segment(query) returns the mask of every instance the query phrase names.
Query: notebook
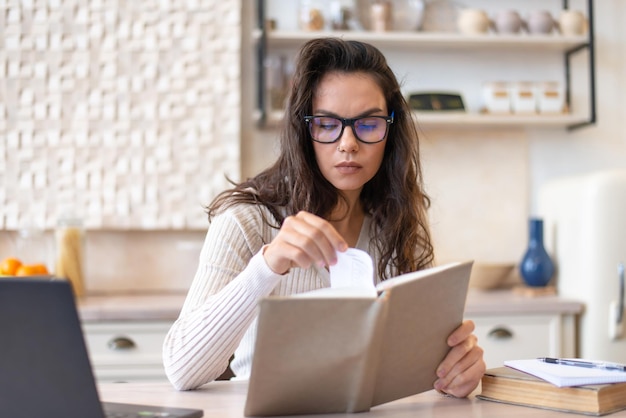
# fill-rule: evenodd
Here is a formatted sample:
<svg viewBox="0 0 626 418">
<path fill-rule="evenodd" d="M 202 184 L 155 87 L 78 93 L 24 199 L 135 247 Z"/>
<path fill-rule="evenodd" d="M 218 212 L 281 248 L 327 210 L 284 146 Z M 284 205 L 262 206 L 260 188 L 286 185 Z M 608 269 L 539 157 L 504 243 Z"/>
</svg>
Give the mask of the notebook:
<svg viewBox="0 0 626 418">
<path fill-rule="evenodd" d="M 100 402 L 74 299 L 70 285 L 67 281 L 41 278 L 0 278 L 0 415 L 13 418 L 30 418 L 37 417 L 62 418 L 87 417 L 92 418 L 119 417 L 151 417 L 192 418 L 204 416 L 202 410 Z"/>
<path fill-rule="evenodd" d="M 547 363 L 541 361 L 537 359 L 521 359 L 517 360 L 508 360 L 504 362 L 504 365 L 535 376 L 547 381 L 557 386 L 562 387 L 603 384 L 612 383 L 626 382 L 626 372 L 607 370 L 596 368 L 589 368 Z"/>
</svg>

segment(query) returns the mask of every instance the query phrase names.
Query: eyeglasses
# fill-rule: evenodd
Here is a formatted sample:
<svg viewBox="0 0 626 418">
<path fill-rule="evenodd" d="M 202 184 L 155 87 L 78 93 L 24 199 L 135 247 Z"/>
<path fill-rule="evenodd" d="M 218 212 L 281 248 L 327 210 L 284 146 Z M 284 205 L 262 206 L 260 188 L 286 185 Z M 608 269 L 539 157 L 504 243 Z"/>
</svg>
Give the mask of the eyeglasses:
<svg viewBox="0 0 626 418">
<path fill-rule="evenodd" d="M 308 126 L 311 137 L 314 141 L 322 143 L 334 143 L 342 136 L 346 126 L 351 127 L 356 139 L 365 143 L 375 143 L 383 141 L 387 134 L 389 125 L 394 122 L 394 112 L 389 116 L 371 116 L 349 119 L 326 116 L 305 116 L 304 119 Z"/>
</svg>

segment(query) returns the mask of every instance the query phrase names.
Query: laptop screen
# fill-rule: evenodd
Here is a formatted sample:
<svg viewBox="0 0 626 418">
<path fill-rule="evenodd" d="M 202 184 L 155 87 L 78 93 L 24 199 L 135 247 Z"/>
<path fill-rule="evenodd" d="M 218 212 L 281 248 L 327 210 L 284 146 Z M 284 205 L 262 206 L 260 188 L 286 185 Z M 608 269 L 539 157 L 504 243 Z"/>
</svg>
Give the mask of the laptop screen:
<svg viewBox="0 0 626 418">
<path fill-rule="evenodd" d="M 3 417 L 103 417 L 103 414 L 69 283 L 60 280 L 28 279 L 5 279 L 0 279 L 0 360 L 0 402 Z"/>
<path fill-rule="evenodd" d="M 0 278 L 0 416 L 14 418 L 33 418 L 37 417 L 56 418 L 104 418 L 105 412 L 117 417 L 165 417 L 196 418 L 204 416 L 201 409 L 176 408 L 148 405 L 135 405 L 100 402 L 73 295 L 69 282 L 60 280 L 26 278 L 14 279 Z"/>
</svg>

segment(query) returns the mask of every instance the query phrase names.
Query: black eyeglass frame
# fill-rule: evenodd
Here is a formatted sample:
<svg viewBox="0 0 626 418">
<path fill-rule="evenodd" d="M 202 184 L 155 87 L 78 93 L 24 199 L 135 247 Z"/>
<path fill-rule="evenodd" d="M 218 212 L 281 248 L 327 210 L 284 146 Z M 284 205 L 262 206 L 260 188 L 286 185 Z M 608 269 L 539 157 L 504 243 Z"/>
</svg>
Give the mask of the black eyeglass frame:
<svg viewBox="0 0 626 418">
<path fill-rule="evenodd" d="M 324 144 L 331 144 L 337 142 L 342 136 L 346 126 L 350 127 L 356 139 L 362 143 L 371 144 L 382 142 L 386 137 L 389 131 L 389 127 L 394 121 L 394 116 L 395 112 L 392 111 L 391 115 L 387 116 L 381 116 L 377 115 L 373 116 L 367 116 L 355 118 L 345 118 L 323 115 L 312 115 L 304 116 L 304 121 L 307 125 L 310 136 L 313 141 Z M 311 133 L 310 125 L 313 118 L 319 118 L 321 117 L 331 118 L 342 122 L 342 126 L 337 138 L 332 141 L 322 141 L 315 139 Z M 376 141 L 365 141 L 360 138 L 356 131 L 355 124 L 358 120 L 373 118 L 383 119 L 386 123 L 385 133 L 381 139 Z"/>
</svg>

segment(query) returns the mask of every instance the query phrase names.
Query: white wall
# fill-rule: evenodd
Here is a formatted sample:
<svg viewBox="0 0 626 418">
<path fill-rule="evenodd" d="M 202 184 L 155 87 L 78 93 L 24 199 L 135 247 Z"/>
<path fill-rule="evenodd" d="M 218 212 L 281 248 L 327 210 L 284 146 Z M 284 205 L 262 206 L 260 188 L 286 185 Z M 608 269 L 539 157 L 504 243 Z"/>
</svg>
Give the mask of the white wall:
<svg viewBox="0 0 626 418">
<path fill-rule="evenodd" d="M 76 0 L 42 1 L 0 1 L 0 178 L 0 228 L 15 230 L 33 223 L 44 228 L 53 228 L 57 219 L 69 212 L 84 219 L 87 228 L 140 229 L 168 229 L 205 228 L 206 220 L 201 206 L 227 185 L 224 174 L 237 178 L 240 171 L 240 88 L 241 26 L 240 1 L 200 0 L 192 2 L 181 0 L 104 1 Z"/>
<path fill-rule="evenodd" d="M 559 177 L 579 174 L 601 170 L 626 167 L 626 31 L 624 22 L 626 21 L 626 2 L 619 0 L 602 0 L 596 2 L 595 12 L 597 100 L 598 121 L 594 126 L 571 132 L 556 132 L 548 137 L 538 130 L 528 133 L 531 140 L 529 172 L 531 176 L 532 197 L 536 200 L 537 190 L 546 182 Z M 537 204 L 533 199 L 533 210 Z"/>
<path fill-rule="evenodd" d="M 421 142 L 427 190 L 433 199 L 431 218 L 437 254 L 440 260 L 473 258 L 482 261 L 519 261 L 527 241 L 527 217 L 534 212 L 537 191 L 545 181 L 560 175 L 579 173 L 609 166 L 624 166 L 625 141 L 624 100 L 621 93 L 626 91 L 626 40 L 623 27 L 626 20 L 626 7 L 621 0 L 596 0 L 595 8 L 597 63 L 598 124 L 571 132 L 564 129 L 525 129 L 427 130 L 422 133 Z M 508 54 L 433 54 L 414 56 L 409 52 L 390 51 L 387 55 L 392 67 L 403 82 L 406 91 L 431 86 L 462 91 L 472 111 L 480 106 L 478 95 L 482 81 L 506 79 L 511 81 L 563 79 L 562 57 L 542 53 Z M 242 132 L 243 176 L 249 176 L 268 165 L 276 155 L 275 131 L 250 129 Z M 572 69 L 573 83 L 572 96 L 574 113 L 587 114 L 587 51 L 574 57 Z M 466 0 L 463 4 L 479 7 L 492 12 L 506 8 L 516 8 L 524 14 L 531 10 L 547 8 L 557 16 L 562 2 Z M 285 20 L 281 16 L 297 11 L 296 2 L 269 1 L 268 16 L 293 26 L 295 17 Z M 585 2 L 570 0 L 570 7 L 585 10 Z M 254 62 L 244 52 L 244 66 L 252 67 Z"/>
</svg>

